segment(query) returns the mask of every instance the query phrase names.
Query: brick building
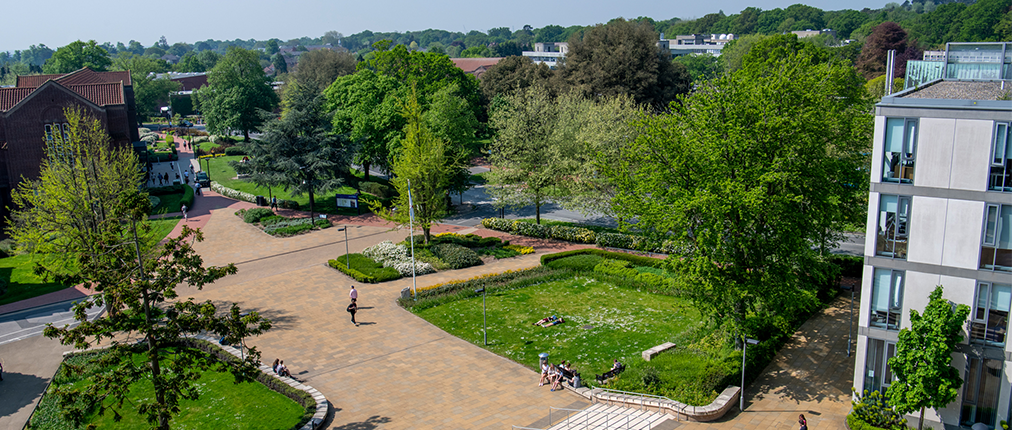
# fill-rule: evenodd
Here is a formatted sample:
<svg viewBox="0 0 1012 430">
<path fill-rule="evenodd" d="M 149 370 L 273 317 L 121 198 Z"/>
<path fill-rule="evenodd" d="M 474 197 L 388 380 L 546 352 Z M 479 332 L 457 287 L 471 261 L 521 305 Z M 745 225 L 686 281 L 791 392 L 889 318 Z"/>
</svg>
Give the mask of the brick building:
<svg viewBox="0 0 1012 430">
<path fill-rule="evenodd" d="M 16 87 L 0 88 L 0 215 L 5 219 L 8 213 L 11 191 L 24 178 L 34 179 L 39 175 L 41 162 L 45 155 L 45 136 L 60 132 L 65 125 L 64 109 L 71 106 L 77 106 L 99 119 L 108 131 L 113 144 L 128 147 L 139 140 L 133 90 L 130 75 L 128 71 L 98 72 L 84 68 L 68 74 L 18 76 Z"/>
</svg>

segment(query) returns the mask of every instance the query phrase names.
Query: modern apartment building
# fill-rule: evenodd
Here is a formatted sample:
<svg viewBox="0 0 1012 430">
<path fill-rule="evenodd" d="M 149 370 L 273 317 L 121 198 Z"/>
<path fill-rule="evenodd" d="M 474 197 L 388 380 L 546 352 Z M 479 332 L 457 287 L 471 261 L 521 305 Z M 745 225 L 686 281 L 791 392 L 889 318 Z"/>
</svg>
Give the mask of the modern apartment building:
<svg viewBox="0 0 1012 430">
<path fill-rule="evenodd" d="M 983 64 L 997 69 L 992 80 L 964 80 L 944 78 L 882 98 L 876 109 L 865 257 L 853 386 L 858 390 L 886 390 L 893 379 L 886 361 L 894 355 L 898 331 L 909 326 L 909 310 L 924 311 L 929 293 L 938 285 L 943 285 L 945 299 L 970 306 L 972 312 L 965 326 L 964 341 L 951 362 L 965 380 L 958 399 L 942 410 L 928 410 L 924 423 L 934 428 L 968 428 L 979 422 L 991 428 L 1012 415 L 1012 344 L 1007 337 L 1012 295 L 1012 102 L 1008 98 L 1012 91 L 1012 51 L 1007 43 L 990 45 L 999 61 Z M 966 53 L 966 48 L 951 43 L 948 48 Z"/>
</svg>

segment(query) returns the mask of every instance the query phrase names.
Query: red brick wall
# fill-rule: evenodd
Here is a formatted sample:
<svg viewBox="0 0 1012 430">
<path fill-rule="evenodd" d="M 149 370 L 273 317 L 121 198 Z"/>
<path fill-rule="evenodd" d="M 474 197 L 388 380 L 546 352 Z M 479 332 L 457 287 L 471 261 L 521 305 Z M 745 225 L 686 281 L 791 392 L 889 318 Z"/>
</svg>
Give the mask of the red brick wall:
<svg viewBox="0 0 1012 430">
<path fill-rule="evenodd" d="M 196 76 L 180 78 L 173 79 L 173 81 L 180 83 L 181 85 L 180 91 L 189 91 L 197 89 L 204 86 L 208 83 L 207 79 L 207 75 L 203 75 L 199 76 Z"/>
</svg>

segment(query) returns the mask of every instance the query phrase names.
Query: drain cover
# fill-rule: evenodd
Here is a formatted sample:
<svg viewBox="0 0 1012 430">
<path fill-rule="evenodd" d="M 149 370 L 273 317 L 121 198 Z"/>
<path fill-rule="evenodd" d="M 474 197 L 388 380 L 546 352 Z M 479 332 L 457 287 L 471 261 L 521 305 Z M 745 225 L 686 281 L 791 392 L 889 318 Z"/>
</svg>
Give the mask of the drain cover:
<svg viewBox="0 0 1012 430">
<path fill-rule="evenodd" d="M 587 330 L 595 328 L 591 325 L 586 325 L 582 326 L 583 329 L 587 329 Z"/>
</svg>

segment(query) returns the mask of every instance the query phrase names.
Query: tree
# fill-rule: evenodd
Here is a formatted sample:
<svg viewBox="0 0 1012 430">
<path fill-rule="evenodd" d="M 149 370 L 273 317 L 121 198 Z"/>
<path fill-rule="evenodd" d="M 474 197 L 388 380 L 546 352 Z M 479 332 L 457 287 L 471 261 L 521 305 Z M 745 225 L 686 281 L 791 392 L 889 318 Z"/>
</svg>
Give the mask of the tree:
<svg viewBox="0 0 1012 430">
<path fill-rule="evenodd" d="M 691 79 L 683 65 L 674 65 L 670 60 L 670 54 L 656 46 L 657 34 L 648 22 L 630 22 L 617 18 L 606 25 L 598 25 L 586 31 L 581 37 L 575 36 L 570 38 L 569 47 L 565 62 L 560 71 L 572 88 L 586 97 L 610 96 L 629 93 L 636 102 L 661 107 L 688 91 Z"/>
<path fill-rule="evenodd" d="M 332 132 L 331 118 L 323 107 L 323 97 L 313 87 L 293 82 L 286 91 L 285 109 L 282 117 L 265 123 L 262 138 L 243 145 L 250 156 L 249 162 L 231 162 L 238 173 L 249 174 L 252 182 L 265 186 L 279 185 L 296 196 L 308 193 L 310 217 L 315 215 L 315 194 L 332 191 L 342 186 L 349 171 L 352 151 L 351 144 L 342 136 Z"/>
<path fill-rule="evenodd" d="M 242 131 L 245 141 L 249 141 L 249 133 L 262 125 L 264 121 L 263 111 L 273 111 L 280 99 L 273 89 L 269 78 L 264 74 L 256 52 L 240 48 L 232 47 L 208 74 L 208 85 L 196 91 L 198 105 L 205 117 L 208 131 L 217 134 L 223 134 L 231 130 Z"/>
<path fill-rule="evenodd" d="M 504 58 L 495 65 L 489 68 L 482 76 L 480 84 L 481 91 L 486 100 L 492 100 L 496 95 L 505 94 L 512 91 L 536 85 L 548 86 L 554 72 L 544 63 L 534 63 L 531 57 L 513 56 Z"/>
<path fill-rule="evenodd" d="M 336 133 L 348 135 L 358 148 L 353 162 L 361 165 L 367 181 L 371 167 L 389 171 L 390 165 L 390 146 L 400 138 L 400 134 L 404 126 L 404 117 L 400 114 L 396 98 L 398 94 L 403 94 L 404 86 L 392 77 L 377 74 L 370 70 L 363 70 L 354 74 L 338 78 L 325 92 L 327 102 L 326 109 L 333 112 L 333 126 Z"/>
<path fill-rule="evenodd" d="M 475 153 L 476 132 L 481 126 L 466 100 L 458 95 L 459 88 L 453 83 L 436 92 L 433 96 L 428 110 L 423 113 L 423 118 L 426 127 L 438 139 L 445 142 L 448 165 L 447 168 L 451 175 L 449 190 L 462 196 L 464 192 L 471 188 L 470 171 L 459 161 L 469 159 L 471 154 Z"/>
<path fill-rule="evenodd" d="M 265 49 L 265 54 L 272 56 L 278 53 L 280 49 L 277 39 L 271 39 L 266 42 Z"/>
<path fill-rule="evenodd" d="M 302 83 L 316 88 L 321 92 L 329 86 L 339 77 L 355 73 L 357 61 L 354 54 L 347 52 L 342 52 L 324 49 L 320 49 L 301 55 L 294 71 L 295 79 Z"/>
<path fill-rule="evenodd" d="M 275 54 L 272 58 L 272 64 L 274 67 L 275 76 L 281 74 L 288 73 L 287 62 L 282 54 Z"/>
<path fill-rule="evenodd" d="M 65 260 L 60 277 L 86 283 L 101 293 L 94 301 L 83 301 L 74 306 L 77 327 L 47 325 L 43 334 L 82 349 L 110 340 L 111 348 L 99 364 L 114 370 L 94 377 L 89 386 L 57 388 L 54 393 L 63 402 L 62 413 L 77 424 L 91 412 L 103 413 L 110 408 L 117 417 L 132 386 L 137 384 L 153 386 L 154 398 L 139 401 L 135 408 L 157 428 L 168 429 L 171 416 L 179 411 L 179 399 L 195 399 L 200 395 L 194 383 L 210 365 L 199 351 L 177 345 L 186 333 L 213 332 L 235 342 L 239 340 L 210 301 L 198 304 L 190 300 L 177 300 L 176 285 L 203 286 L 237 270 L 234 265 L 205 268 L 189 241 L 202 239 L 199 232 L 185 228 L 180 236 L 158 246 L 145 222 L 150 206 L 147 195 L 137 190 L 140 169 L 131 150 L 112 146 L 100 122 L 75 108 L 64 111 L 69 126 L 66 132 L 48 137 L 47 156 L 37 181 L 23 182 L 12 196 L 19 208 L 13 211 L 10 232 L 28 252 Z M 226 364 L 239 381 L 252 379 L 260 354 L 253 347 L 242 362 Z M 244 329 L 242 335 L 257 335 L 271 326 L 253 312 L 243 320 L 254 327 Z M 134 363 L 134 335 L 140 335 L 146 347 L 146 361 L 140 365 Z M 104 304 L 110 312 L 102 318 L 88 321 L 86 310 Z M 39 271 L 52 271 L 53 265 L 44 265 Z M 240 310 L 233 304 L 231 311 L 236 316 Z"/>
<path fill-rule="evenodd" d="M 525 47 L 514 41 L 505 41 L 497 44 L 491 48 L 491 55 L 495 57 L 521 56 Z"/>
<path fill-rule="evenodd" d="M 158 113 L 161 105 L 168 103 L 170 93 L 179 90 L 180 84 L 166 77 L 158 78 L 153 74 L 167 72 L 167 63 L 163 61 L 135 55 L 128 52 L 121 52 L 113 63 L 112 70 L 119 70 L 130 71 L 134 88 L 136 109 L 139 114 L 139 121 L 143 115 L 154 115 Z"/>
<path fill-rule="evenodd" d="M 543 86 L 533 86 L 503 97 L 503 106 L 497 108 L 491 112 L 490 124 L 496 133 L 491 146 L 489 160 L 493 168 L 488 174 L 486 191 L 497 200 L 497 205 L 519 207 L 534 205 L 536 222 L 540 225 L 540 209 L 544 204 L 561 197 L 562 188 L 557 186 L 566 173 L 556 161 L 560 159 L 557 129 L 559 114 L 558 105 Z M 576 97 L 575 93 L 568 93 L 566 97 Z"/>
<path fill-rule="evenodd" d="M 895 78 L 904 76 L 907 59 L 915 59 L 921 52 L 908 41 L 907 33 L 897 24 L 893 22 L 884 22 L 874 28 L 864 44 L 856 65 L 860 73 L 868 80 L 886 73 L 886 58 L 889 50 L 896 50 L 895 67 Z"/>
<path fill-rule="evenodd" d="M 105 71 L 107 67 L 111 65 L 112 61 L 107 51 L 101 47 L 92 39 L 86 43 L 79 40 L 58 49 L 43 65 L 43 72 L 49 74 L 54 74 L 69 73 L 84 67 L 88 67 L 97 71 Z"/>
<path fill-rule="evenodd" d="M 418 224 L 422 229 L 425 243 L 429 243 L 431 224 L 443 218 L 448 214 L 446 205 L 447 191 L 451 175 L 450 167 L 454 166 L 447 151 L 446 144 L 433 133 L 425 123 L 416 91 L 413 87 L 409 97 L 400 107 L 406 123 L 400 151 L 393 164 L 394 178 L 392 182 L 399 194 L 394 204 L 396 210 L 385 208 L 380 201 L 370 201 L 370 209 L 381 218 L 400 224 L 408 224 L 413 213 L 413 222 Z M 409 187 L 411 203 L 409 205 Z"/>
<path fill-rule="evenodd" d="M 694 83 L 710 79 L 714 77 L 722 70 L 719 58 L 708 54 L 692 54 L 676 57 L 673 61 L 683 64 Z"/>
<path fill-rule="evenodd" d="M 816 305 L 811 278 L 826 280 L 827 265 L 821 252 L 832 240 L 827 233 L 837 230 L 859 200 L 865 159 L 872 128 L 869 103 L 850 64 L 821 62 L 807 51 L 778 50 L 761 61 L 749 61 L 739 70 L 716 79 L 683 98 L 674 113 L 648 118 L 639 123 L 642 133 L 631 145 L 621 148 L 617 162 L 601 164 L 618 191 L 613 205 L 619 217 L 637 220 L 636 228 L 659 239 L 673 240 L 679 251 L 667 260 L 668 267 L 680 274 L 679 283 L 703 313 L 738 335 L 773 329 L 788 330 L 796 315 Z"/>
<path fill-rule="evenodd" d="M 902 329 L 899 333 L 895 356 L 887 362 L 895 380 L 886 392 L 891 403 L 900 413 L 907 414 L 919 410 L 918 430 L 922 428 L 925 408 L 942 409 L 956 399 L 963 382 L 959 371 L 951 366 L 952 354 L 958 352 L 958 344 L 963 340 L 962 331 L 970 310 L 966 305 L 953 306 L 951 302 L 942 298 L 943 287 L 938 285 L 929 297 L 929 302 L 922 315 L 911 308 L 910 315 L 911 327 Z"/>
</svg>

